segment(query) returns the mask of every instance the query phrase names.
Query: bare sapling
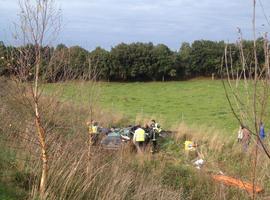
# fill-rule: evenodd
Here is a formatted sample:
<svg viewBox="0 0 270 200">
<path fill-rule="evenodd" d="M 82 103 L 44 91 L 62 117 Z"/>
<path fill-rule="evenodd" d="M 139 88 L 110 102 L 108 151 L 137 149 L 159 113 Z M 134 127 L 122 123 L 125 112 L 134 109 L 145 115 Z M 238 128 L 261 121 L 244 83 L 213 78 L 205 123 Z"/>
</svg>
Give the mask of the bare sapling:
<svg viewBox="0 0 270 200">
<path fill-rule="evenodd" d="M 245 43 L 242 37 L 241 29 L 238 29 L 239 37 L 237 44 L 239 52 L 240 63 L 234 63 L 232 56 L 232 52 L 229 44 L 226 45 L 223 60 L 221 67 L 221 75 L 226 97 L 228 101 L 233 114 L 241 126 L 246 128 L 250 132 L 252 141 L 254 141 L 254 152 L 252 170 L 253 190 L 252 199 L 256 199 L 256 195 L 255 188 L 257 176 L 256 173 L 259 151 L 264 153 L 269 160 L 270 158 L 270 154 L 269 147 L 260 136 L 260 124 L 263 122 L 268 122 L 269 114 L 269 108 L 268 104 L 270 95 L 269 86 L 270 88 L 270 76 L 269 53 L 269 46 L 267 34 L 266 32 L 262 38 L 258 39 L 256 33 L 256 0 L 253 0 L 253 17 L 252 21 L 253 33 L 253 43 L 252 50 L 250 50 L 250 54 L 247 54 Z M 264 54 L 264 60 L 259 62 L 258 59 L 257 53 L 259 46 L 263 46 Z"/>
<path fill-rule="evenodd" d="M 92 129 L 93 124 L 96 119 L 96 114 L 98 111 L 98 101 L 100 97 L 100 84 L 98 81 L 99 74 L 100 72 L 98 66 L 98 61 L 94 61 L 96 60 L 90 56 L 88 56 L 87 60 L 88 66 L 87 72 L 83 75 L 82 79 L 83 78 L 82 84 L 86 84 L 87 91 L 84 91 L 84 95 L 87 94 L 87 106 L 89 114 L 87 124 L 89 128 L 88 133 L 88 160 L 88 164 L 90 164 L 91 156 L 92 152 L 92 148 L 91 148 L 94 143 L 95 136 L 93 136 Z M 89 165 L 87 165 L 87 174 L 89 174 Z"/>
<path fill-rule="evenodd" d="M 15 81 L 16 89 L 19 92 L 13 96 L 22 97 L 21 99 L 27 107 L 34 118 L 36 130 L 36 136 L 38 140 L 41 154 L 41 159 L 42 165 L 39 189 L 41 198 L 45 198 L 47 177 L 49 166 L 47 132 L 48 134 L 48 127 L 45 118 L 45 114 L 46 110 L 41 104 L 43 92 L 42 86 L 45 82 L 45 78 L 49 68 L 50 62 L 53 57 L 50 53 L 50 47 L 48 47 L 57 35 L 60 28 L 60 10 L 55 8 L 54 0 L 20 0 L 19 5 L 20 10 L 19 17 L 19 23 L 15 25 L 15 29 L 14 38 L 18 44 L 17 50 L 12 53 L 13 56 L 16 61 L 15 65 L 11 65 L 14 74 L 13 79 Z M 49 106 L 47 109 L 51 109 Z"/>
</svg>

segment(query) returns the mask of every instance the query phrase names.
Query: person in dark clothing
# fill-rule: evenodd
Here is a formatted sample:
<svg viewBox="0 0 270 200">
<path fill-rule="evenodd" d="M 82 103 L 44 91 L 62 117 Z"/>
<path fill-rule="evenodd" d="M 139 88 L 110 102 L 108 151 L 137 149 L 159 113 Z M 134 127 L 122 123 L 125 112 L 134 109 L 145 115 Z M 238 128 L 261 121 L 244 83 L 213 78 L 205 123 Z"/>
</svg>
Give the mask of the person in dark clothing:
<svg viewBox="0 0 270 200">
<path fill-rule="evenodd" d="M 259 133 L 260 137 L 262 140 L 266 137 L 265 132 L 264 126 L 263 122 L 260 122 L 260 132 Z"/>
<path fill-rule="evenodd" d="M 152 121 L 151 119 L 150 130 L 150 138 L 152 142 L 152 148 L 151 152 L 154 153 L 157 151 L 157 140 L 158 136 L 162 129 L 161 129 L 159 124 L 153 119 Z"/>
</svg>

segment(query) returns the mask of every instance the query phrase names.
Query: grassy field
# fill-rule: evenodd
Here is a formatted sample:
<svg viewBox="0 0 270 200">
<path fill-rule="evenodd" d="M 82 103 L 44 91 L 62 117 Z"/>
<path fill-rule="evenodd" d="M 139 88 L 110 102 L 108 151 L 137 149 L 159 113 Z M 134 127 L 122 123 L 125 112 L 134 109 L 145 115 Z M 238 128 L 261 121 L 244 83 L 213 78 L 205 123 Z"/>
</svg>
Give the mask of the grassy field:
<svg viewBox="0 0 270 200">
<path fill-rule="evenodd" d="M 151 118 L 162 119 L 164 127 L 169 127 L 183 121 L 189 125 L 197 125 L 209 126 L 224 130 L 230 133 L 238 127 L 237 123 L 232 114 L 225 96 L 221 81 L 203 80 L 190 80 L 192 81 L 173 82 L 129 83 L 101 83 L 101 94 L 99 100 L 99 104 L 107 109 L 111 109 L 116 112 L 121 112 L 129 117 L 133 122 L 137 116 L 140 115 Z M 78 92 L 78 87 L 74 87 L 74 83 L 66 85 L 62 97 L 66 99 L 73 98 Z M 85 103 L 87 98 L 86 92 L 82 92 L 88 89 L 86 84 L 79 87 L 81 96 L 76 98 L 76 101 Z M 54 84 L 50 84 L 46 89 L 47 91 L 54 90 L 55 86 Z"/>
<path fill-rule="evenodd" d="M 126 113 L 133 121 L 140 112 L 149 117 L 156 116 L 164 119 L 163 125 L 173 125 L 183 120 L 192 126 L 182 123 L 178 125 L 178 129 L 171 136 L 160 141 L 160 150 L 158 154 L 152 155 L 147 149 L 144 155 L 136 155 L 131 146 L 127 146 L 120 151 L 116 152 L 104 151 L 98 148 L 91 149 L 93 153 L 90 160 L 87 143 L 87 130 L 83 125 L 90 112 L 86 106 L 87 92 L 90 88 L 90 83 L 82 82 L 51 84 L 46 85 L 45 92 L 47 96 L 42 96 L 40 107 L 49 111 L 55 108 L 57 112 L 44 113 L 44 122 L 50 122 L 50 127 L 53 127 L 53 134 L 48 135 L 48 141 L 55 141 L 49 143 L 51 158 L 47 190 L 48 200 L 54 199 L 102 199 L 179 199 L 179 195 L 184 199 L 204 200 L 215 199 L 250 199 L 246 192 L 233 187 L 226 187 L 222 184 L 214 184 L 210 174 L 216 174 L 221 171 L 226 175 L 250 181 L 255 143 L 253 139 L 246 153 L 235 139 L 235 135 L 227 136 L 221 131 L 208 128 L 211 126 L 228 131 L 238 127 L 230 113 L 220 81 L 199 80 L 185 82 L 153 83 L 101 83 L 101 88 L 100 104 L 108 109 Z M 32 115 L 27 115 L 28 109 L 18 101 L 0 90 L 1 95 L 0 104 L 4 105 L 0 111 L 0 141 L 0 145 L 3 149 L 0 153 L 0 199 L 12 200 L 19 199 L 38 199 L 38 178 L 40 174 L 40 162 L 36 144 L 21 138 L 27 138 L 35 142 L 35 133 L 26 129 L 35 130 Z M 257 168 L 257 183 L 266 190 L 258 199 L 266 199 L 269 195 L 269 163 L 264 154 L 260 153 Z M 198 171 L 194 166 L 194 161 L 197 157 L 195 152 L 187 154 L 184 148 L 184 143 L 187 138 L 199 144 L 198 150 L 203 153 L 205 161 L 204 170 Z M 71 100 L 59 106 L 48 107 L 53 91 L 58 91 L 57 87 L 63 92 L 61 98 Z M 19 130 L 23 130 L 22 137 L 15 137 Z M 107 112 L 100 112 L 109 114 L 102 118 L 114 118 Z M 58 105 L 59 95 L 53 101 Z M 121 116 L 116 115 L 115 124 Z M 11 90 L 15 94 L 16 90 L 11 88 Z M 7 84 L 3 81 L 3 88 Z"/>
</svg>

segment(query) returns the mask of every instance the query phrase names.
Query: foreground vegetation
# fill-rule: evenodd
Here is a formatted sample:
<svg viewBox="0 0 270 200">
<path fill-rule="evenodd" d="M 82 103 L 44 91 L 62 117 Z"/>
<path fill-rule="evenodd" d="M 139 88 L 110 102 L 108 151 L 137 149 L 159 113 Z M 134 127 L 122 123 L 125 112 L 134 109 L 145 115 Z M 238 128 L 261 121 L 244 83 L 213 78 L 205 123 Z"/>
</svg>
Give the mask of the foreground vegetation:
<svg viewBox="0 0 270 200">
<path fill-rule="evenodd" d="M 49 46 L 48 36 L 56 35 L 61 23 L 61 10 L 55 9 L 52 0 L 39 0 L 34 2 L 24 1 L 20 4 L 19 25 L 15 27 L 17 33 L 15 37 L 20 47 L 6 47 L 0 43 L 0 75 L 4 75 L 14 80 L 0 80 L 0 117 L 1 146 L 3 150 L 0 156 L 0 197 L 7 199 L 154 199 L 243 199 L 251 198 L 269 199 L 269 137 L 265 140 L 260 139 L 258 124 L 262 122 L 268 124 L 267 119 L 269 91 L 269 55 L 267 34 L 263 39 L 257 40 L 255 31 L 256 1 L 254 0 L 253 19 L 254 42 L 243 41 L 241 31 L 238 43 L 225 45 L 224 42 L 196 41 L 191 45 L 184 43 L 179 52 L 172 52 L 167 46 L 139 43 L 117 45 L 109 52 L 99 48 L 90 53 L 79 47 L 68 48 L 61 44 L 55 49 Z M 151 90 L 145 89 L 143 93 L 136 89 L 130 91 L 131 87 L 125 88 L 131 92 L 122 95 L 110 97 L 106 100 L 105 95 L 111 93 L 106 84 L 96 83 L 97 80 L 115 81 L 156 80 L 174 80 L 202 75 L 208 76 L 218 72 L 220 76 L 227 76 L 230 93 L 226 90 L 226 96 L 239 123 L 246 126 L 243 133 L 246 144 L 237 143 L 234 134 L 227 135 L 210 127 L 215 121 L 208 120 L 207 129 L 195 125 L 193 129 L 183 123 L 186 112 L 189 120 L 194 112 L 196 116 L 193 121 L 208 114 L 210 99 L 207 100 L 208 106 L 196 107 L 203 115 L 198 115 L 193 111 L 181 112 L 181 121 L 167 122 L 162 120 L 162 114 L 169 113 L 167 119 L 179 119 L 179 112 L 176 108 L 178 96 L 170 93 L 171 91 L 180 92 L 178 85 L 168 89 L 165 85 L 159 85 Z M 86 122 L 95 119 L 104 127 L 123 126 L 134 123 L 144 124 L 150 117 L 156 119 L 168 127 L 173 124 L 171 135 L 159 140 L 160 150 L 158 154 L 153 155 L 146 152 L 141 156 L 134 152 L 132 144 L 123 145 L 118 151 L 110 151 L 91 145 L 91 135 L 87 134 Z M 253 184 L 253 193 L 216 183 L 212 179 L 214 174 L 225 174 L 243 180 L 251 180 Z M 185 107 L 193 107 L 192 103 L 199 105 L 207 102 L 199 98 L 203 95 L 191 86 L 186 98 L 195 96 Z M 196 141 L 196 152 L 183 151 L 183 143 L 187 140 Z M 205 161 L 202 169 L 195 168 L 194 163 L 198 158 Z M 264 193 L 255 195 L 255 184 L 264 188 Z M 68 81 L 77 80 L 78 82 L 61 83 L 56 85 L 48 85 L 49 82 Z M 228 113 L 221 111 L 214 108 L 214 116 Z M 251 126 L 252 137 L 250 142 L 248 130 Z M 146 101 L 140 101 L 149 95 L 154 96 Z M 236 85 L 232 87 L 229 80 L 235 81 Z M 218 70 L 220 64 L 227 69 Z M 44 84 L 46 94 L 42 93 Z M 119 109 L 110 105 L 119 105 Z M 164 92 L 157 92 L 158 87 Z M 157 97 L 164 94 L 164 99 Z M 105 100 L 102 104 L 97 101 Z M 162 107 L 166 102 L 167 107 Z M 130 103 L 127 108 L 125 103 Z M 122 114 L 117 114 L 122 109 Z M 229 126 L 223 125 L 229 130 Z"/>
<path fill-rule="evenodd" d="M 61 101 L 59 113 L 54 113 L 54 117 L 50 121 L 50 126 L 54 128 L 48 133 L 49 155 L 50 155 L 48 180 L 46 199 L 179 199 L 196 199 L 200 200 L 219 199 L 248 199 L 249 195 L 244 191 L 218 184 L 211 179 L 211 175 L 221 171 L 225 174 L 245 180 L 250 180 L 252 157 L 254 147 L 252 143 L 247 153 L 243 152 L 240 144 L 236 142 L 235 137 L 226 135 L 214 128 L 205 128 L 198 126 L 190 128 L 183 123 L 177 124 L 177 131 L 161 142 L 161 149 L 159 153 L 153 156 L 148 153 L 142 156 L 136 155 L 132 148 L 126 147 L 117 152 L 105 151 L 98 148 L 92 148 L 90 158 L 88 157 L 87 138 L 87 131 L 85 127 L 85 122 L 89 116 L 87 105 L 74 103 L 78 97 L 74 96 L 67 101 Z M 32 199 L 38 196 L 39 171 L 41 162 L 38 158 L 40 154 L 33 131 L 35 131 L 32 119 L 23 105 L 18 104 L 18 99 L 10 99 L 8 93 L 13 91 L 1 90 L 1 120 L 1 147 L 6 151 L 1 151 L 0 158 L 1 163 L 0 196 L 4 199 Z M 259 153 L 260 164 L 258 168 L 258 184 L 263 186 L 265 190 L 264 194 L 258 195 L 261 199 L 269 197 L 270 192 L 269 171 L 269 161 L 265 160 L 264 153 Z M 97 108 L 95 118 L 103 124 L 114 124 L 125 126 L 131 122 L 125 116 Z M 196 141 L 200 144 L 199 151 L 203 154 L 206 164 L 202 170 L 197 170 L 192 164 L 197 155 L 193 154 L 186 155 L 183 144 L 186 139 Z M 41 100 L 41 109 L 45 109 L 48 96 Z M 49 110 L 44 117 L 51 117 Z M 3 90 L 6 87 L 2 85 Z"/>
</svg>

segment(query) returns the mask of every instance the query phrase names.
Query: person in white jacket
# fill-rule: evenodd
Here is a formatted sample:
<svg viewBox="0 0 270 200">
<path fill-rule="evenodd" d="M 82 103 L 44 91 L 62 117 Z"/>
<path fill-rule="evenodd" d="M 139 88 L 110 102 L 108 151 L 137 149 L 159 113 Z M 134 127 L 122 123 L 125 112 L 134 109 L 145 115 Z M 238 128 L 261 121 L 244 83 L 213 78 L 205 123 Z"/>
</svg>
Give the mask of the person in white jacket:
<svg viewBox="0 0 270 200">
<path fill-rule="evenodd" d="M 242 141 L 243 137 L 243 128 L 241 125 L 238 132 L 237 140 L 238 138 L 238 143 L 240 143 Z"/>
</svg>

